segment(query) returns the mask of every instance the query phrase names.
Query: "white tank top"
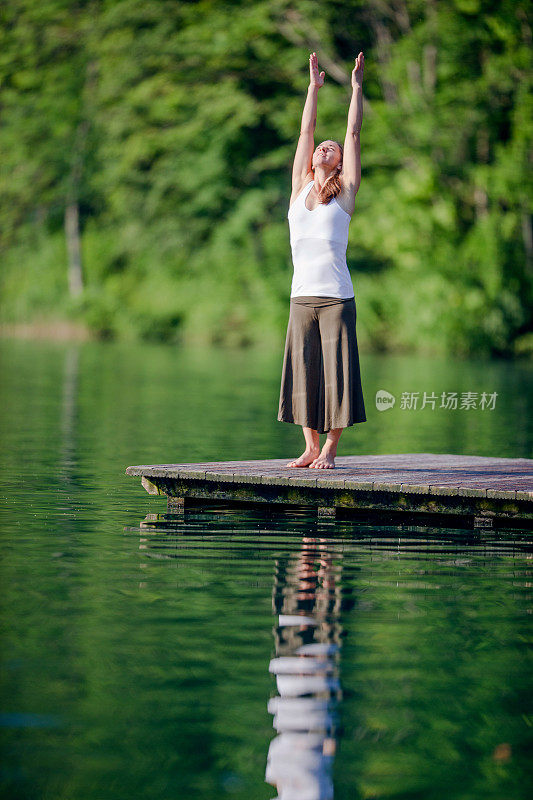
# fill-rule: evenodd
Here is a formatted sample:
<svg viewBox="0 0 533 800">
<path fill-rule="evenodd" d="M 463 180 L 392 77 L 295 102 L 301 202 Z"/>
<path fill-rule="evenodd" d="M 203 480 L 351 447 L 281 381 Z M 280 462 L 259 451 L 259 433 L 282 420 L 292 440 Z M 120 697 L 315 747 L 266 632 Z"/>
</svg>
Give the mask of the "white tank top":
<svg viewBox="0 0 533 800">
<path fill-rule="evenodd" d="M 320 204 L 313 210 L 306 209 L 305 200 L 315 182 L 311 181 L 304 188 L 290 207 L 287 215 L 289 223 L 291 251 L 294 270 L 290 297 L 311 296 L 335 297 L 346 299 L 354 297 L 354 289 L 346 261 L 350 215 L 342 209 L 335 197 L 326 204 Z"/>
</svg>

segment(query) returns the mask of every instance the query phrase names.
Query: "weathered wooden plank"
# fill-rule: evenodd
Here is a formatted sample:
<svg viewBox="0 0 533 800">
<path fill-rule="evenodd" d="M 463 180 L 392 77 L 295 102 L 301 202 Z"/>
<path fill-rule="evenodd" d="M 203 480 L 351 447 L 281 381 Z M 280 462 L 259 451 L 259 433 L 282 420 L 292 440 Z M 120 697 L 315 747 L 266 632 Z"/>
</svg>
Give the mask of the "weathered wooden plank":
<svg viewBox="0 0 533 800">
<path fill-rule="evenodd" d="M 487 497 L 492 498 L 503 498 L 515 500 L 516 498 L 516 491 L 497 489 L 489 488 L 485 491 L 487 491 Z"/>
<path fill-rule="evenodd" d="M 195 469 L 188 470 L 184 470 L 180 468 L 177 477 L 183 477 L 189 479 L 197 479 L 204 480 L 206 475 L 206 470 L 193 470 Z"/>
<path fill-rule="evenodd" d="M 429 484 L 418 484 L 402 483 L 400 486 L 400 492 L 411 492 L 421 494 L 429 494 Z"/>
<path fill-rule="evenodd" d="M 205 481 L 213 481 L 234 482 L 234 473 L 228 471 L 224 472 L 219 470 L 217 471 L 206 470 L 205 475 Z M 184 475 L 179 477 L 185 477 Z"/>
<path fill-rule="evenodd" d="M 484 488 L 476 488 L 472 487 L 458 486 L 458 495 L 466 497 L 486 497 L 487 490 Z"/>
<path fill-rule="evenodd" d="M 289 483 L 289 476 L 276 474 L 268 474 L 263 476 L 262 482 L 266 485 L 283 485 L 287 486 Z M 316 484 L 316 478 L 315 480 L 315 486 Z"/>
<path fill-rule="evenodd" d="M 323 476 L 319 474 L 316 479 L 316 485 L 319 487 L 323 486 L 327 486 L 331 488 L 345 488 L 345 478 L 328 478 L 326 481 Z"/>
<path fill-rule="evenodd" d="M 372 487 L 374 491 L 399 492 L 401 491 L 401 483 L 392 483 L 384 481 L 379 480 L 374 482 Z"/>
<path fill-rule="evenodd" d="M 263 477 L 261 474 L 257 475 L 258 474 L 234 474 L 234 483 L 260 483 L 263 481 Z"/>
<path fill-rule="evenodd" d="M 353 480 L 345 479 L 344 486 L 347 490 L 358 491 L 373 490 L 373 482 L 371 481 Z"/>
<path fill-rule="evenodd" d="M 290 476 L 289 481 L 289 485 L 292 485 L 306 487 L 317 487 L 317 478 L 314 476 L 301 475 L 303 476 Z"/>
</svg>

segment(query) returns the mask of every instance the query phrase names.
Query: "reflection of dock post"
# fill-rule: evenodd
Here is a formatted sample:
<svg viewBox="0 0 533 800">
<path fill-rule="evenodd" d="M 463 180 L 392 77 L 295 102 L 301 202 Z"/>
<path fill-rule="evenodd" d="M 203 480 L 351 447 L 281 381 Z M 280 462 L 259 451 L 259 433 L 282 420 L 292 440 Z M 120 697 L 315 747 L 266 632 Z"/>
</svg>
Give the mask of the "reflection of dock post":
<svg viewBox="0 0 533 800">
<path fill-rule="evenodd" d="M 319 517 L 336 517 L 336 506 L 318 506 L 317 512 Z"/>
<path fill-rule="evenodd" d="M 179 514 L 185 514 L 185 497 L 174 497 L 168 496 L 167 508 L 168 512 Z"/>
</svg>

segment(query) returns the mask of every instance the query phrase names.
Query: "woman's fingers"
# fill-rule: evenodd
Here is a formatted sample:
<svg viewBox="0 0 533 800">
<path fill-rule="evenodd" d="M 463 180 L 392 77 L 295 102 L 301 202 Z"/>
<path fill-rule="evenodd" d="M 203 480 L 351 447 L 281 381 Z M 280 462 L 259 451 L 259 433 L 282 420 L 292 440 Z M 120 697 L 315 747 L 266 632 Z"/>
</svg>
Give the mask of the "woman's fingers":
<svg viewBox="0 0 533 800">
<path fill-rule="evenodd" d="M 312 52 L 309 56 L 310 70 L 311 80 L 319 86 L 323 84 L 325 76 L 325 72 L 323 71 L 319 73 L 318 60 L 316 52 Z"/>
<path fill-rule="evenodd" d="M 361 51 L 355 59 L 355 64 L 352 73 L 351 79 L 353 88 L 357 85 L 361 86 L 362 84 L 364 68 L 364 55 L 362 51 Z"/>
</svg>

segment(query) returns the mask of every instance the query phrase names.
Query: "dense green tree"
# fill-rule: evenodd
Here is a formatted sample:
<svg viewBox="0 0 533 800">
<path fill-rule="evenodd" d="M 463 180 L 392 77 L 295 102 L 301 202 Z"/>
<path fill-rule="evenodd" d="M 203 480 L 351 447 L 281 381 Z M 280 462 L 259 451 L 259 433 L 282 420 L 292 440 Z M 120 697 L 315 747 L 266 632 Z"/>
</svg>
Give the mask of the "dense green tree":
<svg viewBox="0 0 533 800">
<path fill-rule="evenodd" d="M 36 311 L 81 316 L 98 331 L 117 335 L 233 342 L 277 341 L 283 335 L 291 271 L 287 219 L 291 168 L 306 90 L 308 51 L 316 50 L 327 78 L 319 98 L 317 138 L 344 138 L 353 60 L 361 48 L 365 52 L 364 115 L 362 138 L 363 177 L 351 226 L 348 256 L 357 300 L 361 343 L 384 349 L 420 348 L 506 354 L 533 351 L 533 240 L 531 224 L 531 27 L 525 0 L 347 0 L 326 2 L 274 0 L 180 3 L 169 0 L 122 0 L 69 3 L 64 0 L 13 0 L 3 9 L 0 72 L 1 129 L 0 204 L 4 320 L 35 316 Z M 79 300 L 68 302 L 67 264 L 72 277 L 80 231 L 85 287 Z M 20 259 L 28 265 L 28 278 L 20 280 Z"/>
<path fill-rule="evenodd" d="M 88 177 L 95 168 L 96 144 L 92 136 L 92 95 L 96 81 L 96 65 L 90 54 L 90 27 L 99 7 L 97 2 L 75 3 L 64 0 L 48 0 L 44 2 L 13 0 L 2 6 L 0 33 L 0 94 L 2 106 L 0 184 L 1 210 L 0 246 L 7 247 L 19 238 L 64 227 L 68 258 L 68 282 L 71 295 L 78 295 L 83 287 L 79 229 L 80 207 L 86 206 L 86 212 L 94 212 Z"/>
</svg>

